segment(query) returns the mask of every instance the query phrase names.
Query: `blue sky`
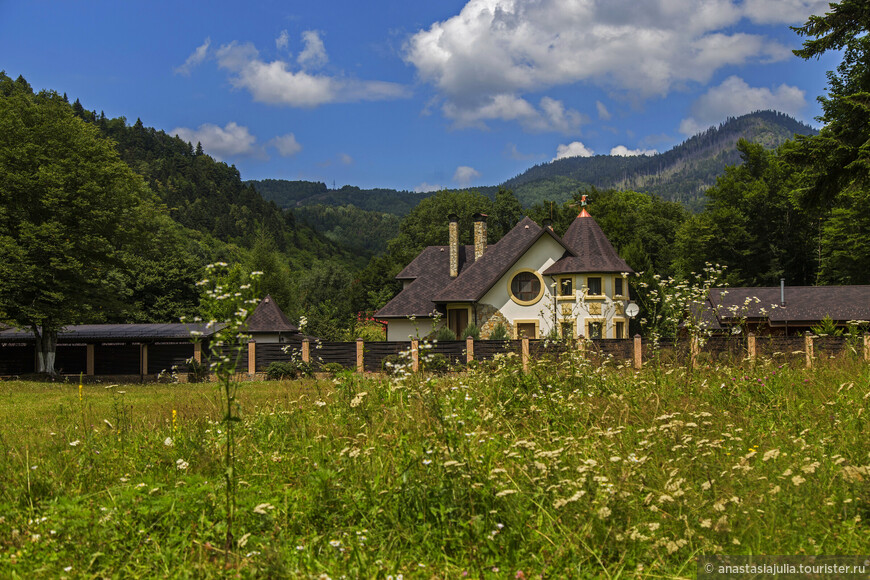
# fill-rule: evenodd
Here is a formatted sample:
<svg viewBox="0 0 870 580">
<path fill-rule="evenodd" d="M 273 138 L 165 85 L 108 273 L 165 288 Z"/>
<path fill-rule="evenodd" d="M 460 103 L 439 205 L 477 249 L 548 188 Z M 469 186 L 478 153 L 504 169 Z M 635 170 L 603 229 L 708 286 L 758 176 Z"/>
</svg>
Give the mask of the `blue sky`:
<svg viewBox="0 0 870 580">
<path fill-rule="evenodd" d="M 417 190 L 495 185 L 556 156 L 665 151 L 705 127 L 752 110 L 774 108 L 811 124 L 820 111 L 815 98 L 824 92 L 826 70 L 836 67 L 836 56 L 805 62 L 790 54 L 802 41 L 788 28 L 824 11 L 828 3 L 811 0 L 487 0 L 425 2 L 325 0 L 318 2 L 95 2 L 0 0 L 0 68 L 14 78 L 22 74 L 35 89 L 50 89 L 80 100 L 85 108 L 143 123 L 202 144 L 210 155 L 236 165 L 244 179 L 306 179 L 333 184 Z"/>
</svg>

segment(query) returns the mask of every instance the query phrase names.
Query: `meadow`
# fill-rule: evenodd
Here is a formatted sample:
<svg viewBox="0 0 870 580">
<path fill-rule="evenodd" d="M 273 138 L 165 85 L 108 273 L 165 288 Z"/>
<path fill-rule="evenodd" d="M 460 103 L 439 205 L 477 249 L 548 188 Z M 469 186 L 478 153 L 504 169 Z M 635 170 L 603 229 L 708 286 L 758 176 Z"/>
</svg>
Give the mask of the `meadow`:
<svg viewBox="0 0 870 580">
<path fill-rule="evenodd" d="M 214 577 L 335 578 L 544 578 L 695 577 L 698 554 L 870 554 L 870 366 L 859 360 L 843 359 L 807 370 L 768 360 L 695 369 L 651 363 L 639 372 L 615 361 L 595 368 L 577 354 L 557 360 L 538 360 L 524 374 L 516 357 L 503 357 L 458 376 L 362 376 L 345 371 L 332 379 L 243 383 L 239 391 L 241 421 L 236 428 L 237 512 L 233 526 L 234 548 L 225 552 L 224 436 L 219 388 L 212 384 L 61 384 L 0 381 L 0 578 L 210 578 Z"/>
</svg>

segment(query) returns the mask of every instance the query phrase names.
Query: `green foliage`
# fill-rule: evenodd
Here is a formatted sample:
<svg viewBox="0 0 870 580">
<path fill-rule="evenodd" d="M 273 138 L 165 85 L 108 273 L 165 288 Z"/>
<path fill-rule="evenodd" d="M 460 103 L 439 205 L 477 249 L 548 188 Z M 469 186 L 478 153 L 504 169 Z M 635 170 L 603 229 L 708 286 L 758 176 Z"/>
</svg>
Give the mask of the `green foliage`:
<svg viewBox="0 0 870 580">
<path fill-rule="evenodd" d="M 819 323 L 818 325 L 811 327 L 811 331 L 814 335 L 823 336 L 839 336 L 843 335 L 843 329 L 838 327 L 830 316 L 826 315 Z"/>
<path fill-rule="evenodd" d="M 267 367 L 266 374 L 266 378 L 270 380 L 292 380 L 298 377 L 308 377 L 313 376 L 313 370 L 310 364 L 300 361 L 274 361 Z"/>
<path fill-rule="evenodd" d="M 209 367 L 207 363 L 199 362 L 192 358 L 187 361 L 187 383 L 198 383 L 207 382 L 209 375 Z"/>
<path fill-rule="evenodd" d="M 358 254 L 367 255 L 378 255 L 386 251 L 388 241 L 397 235 L 401 218 L 391 213 L 361 210 L 353 205 L 335 206 L 318 204 L 299 207 L 292 210 L 298 222 L 307 224 L 333 242 Z"/>
<path fill-rule="evenodd" d="M 499 322 L 493 328 L 488 337 L 488 340 L 499 340 L 497 341 L 509 340 L 510 338 L 508 331 L 506 327 L 503 323 Z"/>
<path fill-rule="evenodd" d="M 332 362 L 323 365 L 322 371 L 334 375 L 342 372 L 346 370 L 340 363 Z"/>
<path fill-rule="evenodd" d="M 439 375 L 442 375 L 450 371 L 450 362 L 442 353 L 434 353 L 430 354 L 426 354 L 421 360 L 422 369 L 426 372 Z"/>
<path fill-rule="evenodd" d="M 470 337 L 474 340 L 480 340 L 480 330 L 476 324 L 470 323 L 464 330 L 461 338 L 466 339 Z"/>
<path fill-rule="evenodd" d="M 453 341 L 457 340 L 457 336 L 450 328 L 446 327 L 442 327 L 437 330 L 433 338 L 437 341 Z"/>
</svg>

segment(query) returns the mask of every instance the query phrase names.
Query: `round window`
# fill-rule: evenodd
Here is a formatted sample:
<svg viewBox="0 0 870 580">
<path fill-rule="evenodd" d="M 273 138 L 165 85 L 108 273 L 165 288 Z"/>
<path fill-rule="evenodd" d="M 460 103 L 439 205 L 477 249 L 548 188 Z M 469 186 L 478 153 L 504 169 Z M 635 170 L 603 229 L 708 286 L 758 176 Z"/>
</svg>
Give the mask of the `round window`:
<svg viewBox="0 0 870 580">
<path fill-rule="evenodd" d="M 541 285 L 540 278 L 533 273 L 527 271 L 516 274 L 511 281 L 511 293 L 516 300 L 523 302 L 532 302 L 537 300 L 541 292 Z"/>
</svg>

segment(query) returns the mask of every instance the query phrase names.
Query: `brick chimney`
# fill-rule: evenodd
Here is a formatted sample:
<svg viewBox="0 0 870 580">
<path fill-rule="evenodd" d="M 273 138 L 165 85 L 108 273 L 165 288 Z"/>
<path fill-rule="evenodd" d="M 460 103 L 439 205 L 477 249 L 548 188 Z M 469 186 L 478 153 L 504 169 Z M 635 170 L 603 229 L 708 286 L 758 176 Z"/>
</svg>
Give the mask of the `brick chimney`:
<svg viewBox="0 0 870 580">
<path fill-rule="evenodd" d="M 476 262 L 485 252 L 487 248 L 487 215 L 480 213 L 473 214 L 474 232 L 474 258 Z"/>
<path fill-rule="evenodd" d="M 453 213 L 448 216 L 449 224 L 449 261 L 450 277 L 454 278 L 458 276 L 459 264 L 459 243 L 458 224 L 459 216 Z"/>
</svg>

